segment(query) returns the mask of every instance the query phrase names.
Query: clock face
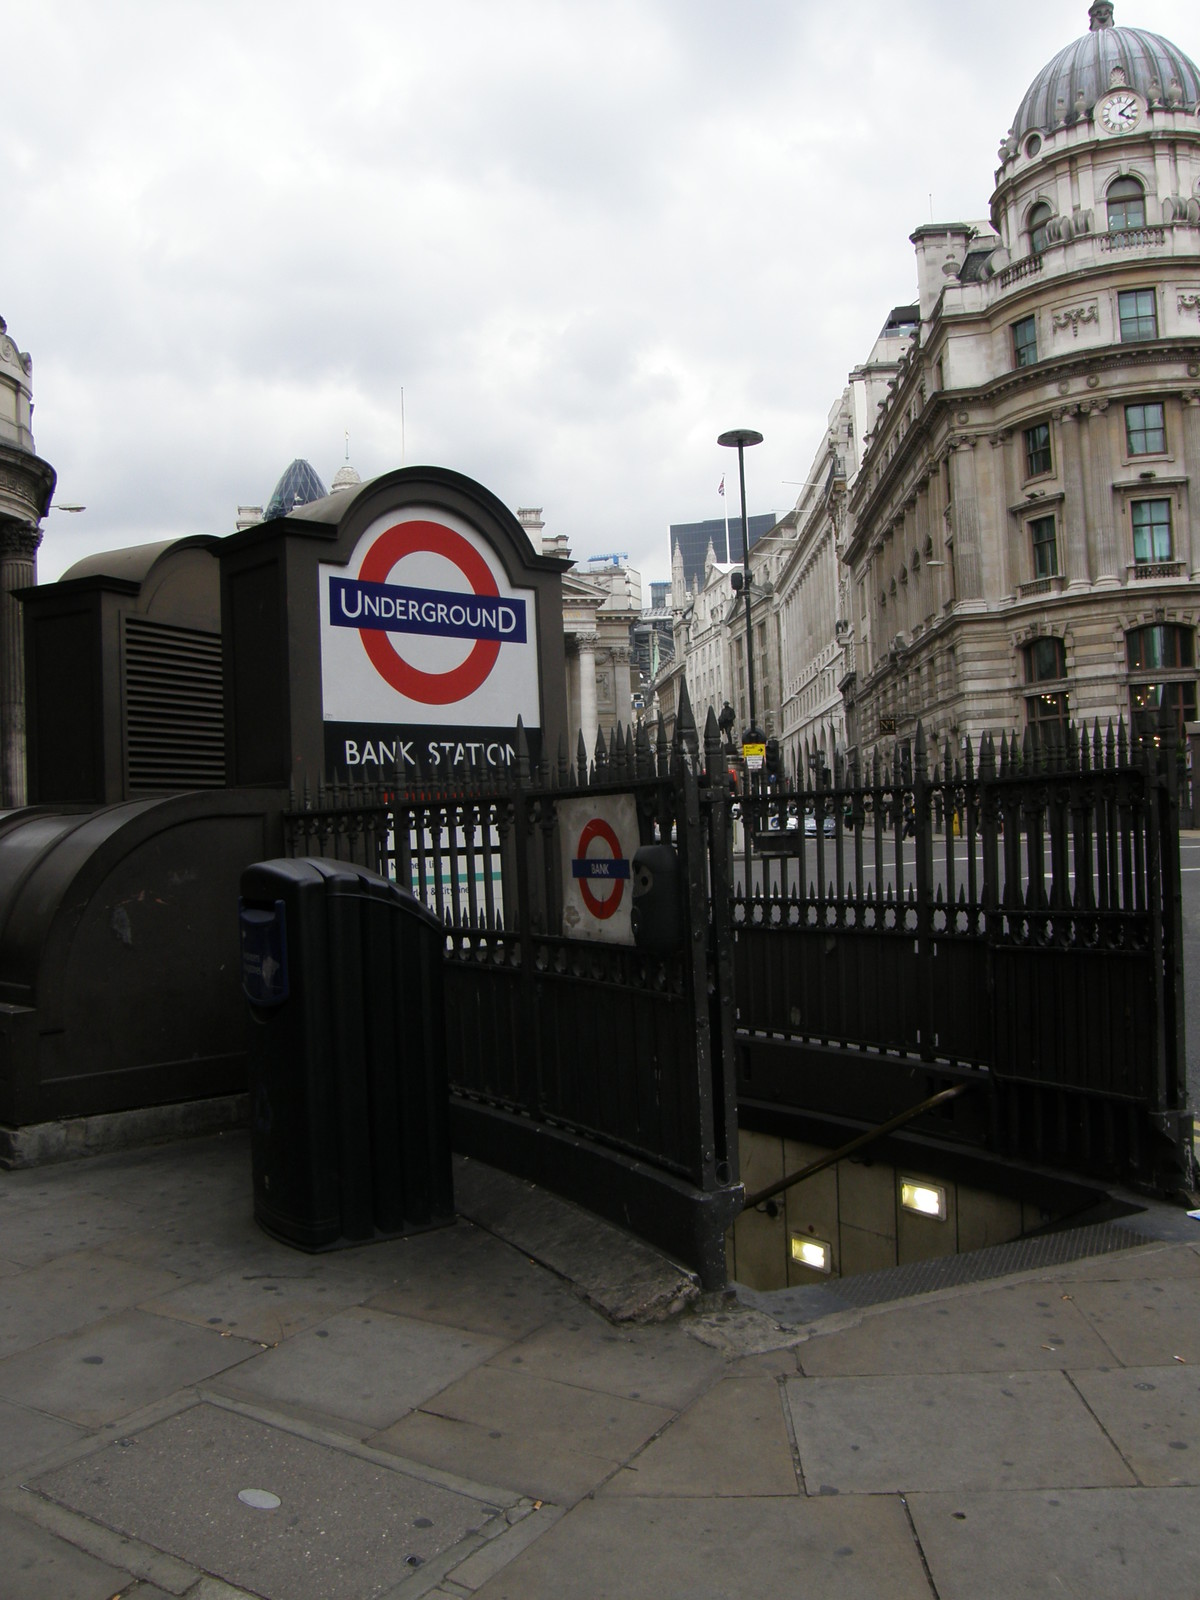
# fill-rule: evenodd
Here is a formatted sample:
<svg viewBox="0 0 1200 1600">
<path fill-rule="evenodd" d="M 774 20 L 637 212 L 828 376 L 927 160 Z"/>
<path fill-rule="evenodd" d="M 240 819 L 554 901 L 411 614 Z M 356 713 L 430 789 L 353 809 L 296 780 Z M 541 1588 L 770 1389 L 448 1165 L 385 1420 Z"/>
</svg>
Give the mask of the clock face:
<svg viewBox="0 0 1200 1600">
<path fill-rule="evenodd" d="M 1107 96 L 1099 105 L 1099 117 L 1102 125 L 1109 133 L 1121 133 L 1131 131 L 1137 124 L 1140 118 L 1140 106 L 1136 96 L 1128 92 L 1118 92 Z"/>
</svg>

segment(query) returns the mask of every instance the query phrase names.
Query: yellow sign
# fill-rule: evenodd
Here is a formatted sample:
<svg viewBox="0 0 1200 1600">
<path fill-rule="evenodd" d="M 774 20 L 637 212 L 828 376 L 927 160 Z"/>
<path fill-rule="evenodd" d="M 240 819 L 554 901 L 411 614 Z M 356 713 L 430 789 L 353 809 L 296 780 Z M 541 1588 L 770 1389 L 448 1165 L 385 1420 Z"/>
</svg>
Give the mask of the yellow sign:
<svg viewBox="0 0 1200 1600">
<path fill-rule="evenodd" d="M 766 747 L 764 743 L 744 743 L 742 747 L 742 754 L 748 770 L 761 770 L 764 764 Z"/>
</svg>

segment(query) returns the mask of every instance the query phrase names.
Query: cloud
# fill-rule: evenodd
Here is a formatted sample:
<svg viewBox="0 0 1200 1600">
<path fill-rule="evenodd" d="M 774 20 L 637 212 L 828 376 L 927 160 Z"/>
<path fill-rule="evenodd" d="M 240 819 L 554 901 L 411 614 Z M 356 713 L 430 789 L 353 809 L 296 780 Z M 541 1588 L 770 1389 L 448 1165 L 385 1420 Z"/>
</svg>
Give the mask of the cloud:
<svg viewBox="0 0 1200 1600">
<path fill-rule="evenodd" d="M 2 314 L 34 361 L 37 447 L 58 468 L 62 500 L 88 504 L 85 515 L 48 519 L 40 574 L 51 579 L 82 551 L 197 531 L 230 532 L 239 503 L 263 503 L 287 462 L 303 454 L 328 482 L 351 440 L 351 460 L 365 477 L 417 459 L 476 475 L 510 505 L 543 505 L 548 531 L 565 533 L 576 550 L 626 548 L 648 577 L 668 574 L 667 524 L 720 512 L 714 488 L 728 463 L 714 441 L 725 427 L 756 426 L 767 438 L 746 460 L 750 510 L 786 510 L 819 442 L 829 408 L 891 309 L 916 294 L 910 232 L 923 221 L 985 217 L 999 142 L 1031 77 L 1087 26 L 1085 0 L 1049 0 L 1020 14 L 935 0 L 829 8 L 804 0 L 600 0 L 359 4 L 337 15 L 313 3 L 116 0 L 107 6 L 49 0 L 6 19 L 6 115 L 0 135 L 8 240 Z M 1184 0 L 1121 2 L 1117 19 L 1162 32 L 1195 55 L 1200 37 Z"/>
</svg>

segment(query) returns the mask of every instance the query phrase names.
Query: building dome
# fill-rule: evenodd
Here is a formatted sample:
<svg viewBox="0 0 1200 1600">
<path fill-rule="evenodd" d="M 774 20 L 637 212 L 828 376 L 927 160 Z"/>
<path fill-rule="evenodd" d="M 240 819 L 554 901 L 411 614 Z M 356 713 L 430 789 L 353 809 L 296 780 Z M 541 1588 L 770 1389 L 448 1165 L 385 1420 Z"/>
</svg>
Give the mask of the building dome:
<svg viewBox="0 0 1200 1600">
<path fill-rule="evenodd" d="M 331 492 L 336 492 L 343 489 L 361 486 L 361 478 L 357 471 L 347 462 L 339 468 L 332 481 Z"/>
<path fill-rule="evenodd" d="M 263 516 L 264 521 L 285 516 L 298 507 L 325 497 L 327 491 L 322 482 L 308 461 L 298 458 L 292 462 L 282 475 L 275 488 Z"/>
<path fill-rule="evenodd" d="M 1123 69 L 1123 82 L 1150 103 L 1195 113 L 1200 105 L 1200 74 L 1192 60 L 1169 41 L 1145 30 L 1113 25 L 1113 6 L 1105 0 L 1096 0 L 1089 9 L 1090 31 L 1058 53 L 1033 81 L 1019 106 L 1010 135 L 1018 144 L 1031 132 L 1045 133 L 1089 115 L 1096 102 L 1112 85 L 1113 68 Z"/>
</svg>

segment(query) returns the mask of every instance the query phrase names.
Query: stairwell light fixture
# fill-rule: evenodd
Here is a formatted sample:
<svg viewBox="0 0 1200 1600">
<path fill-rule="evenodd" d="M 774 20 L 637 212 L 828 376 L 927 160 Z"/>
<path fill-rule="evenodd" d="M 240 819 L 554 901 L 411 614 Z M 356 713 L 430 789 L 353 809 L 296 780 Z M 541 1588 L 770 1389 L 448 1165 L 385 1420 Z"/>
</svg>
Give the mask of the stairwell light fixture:
<svg viewBox="0 0 1200 1600">
<path fill-rule="evenodd" d="M 818 1272 L 828 1274 L 832 1273 L 832 1251 L 829 1243 L 811 1236 L 795 1233 L 790 1236 L 789 1247 L 792 1262 Z"/>
<path fill-rule="evenodd" d="M 901 1178 L 901 1203 L 902 1209 L 933 1220 L 945 1221 L 947 1217 L 947 1200 L 945 1187 L 920 1180 L 909 1178 Z"/>
</svg>

